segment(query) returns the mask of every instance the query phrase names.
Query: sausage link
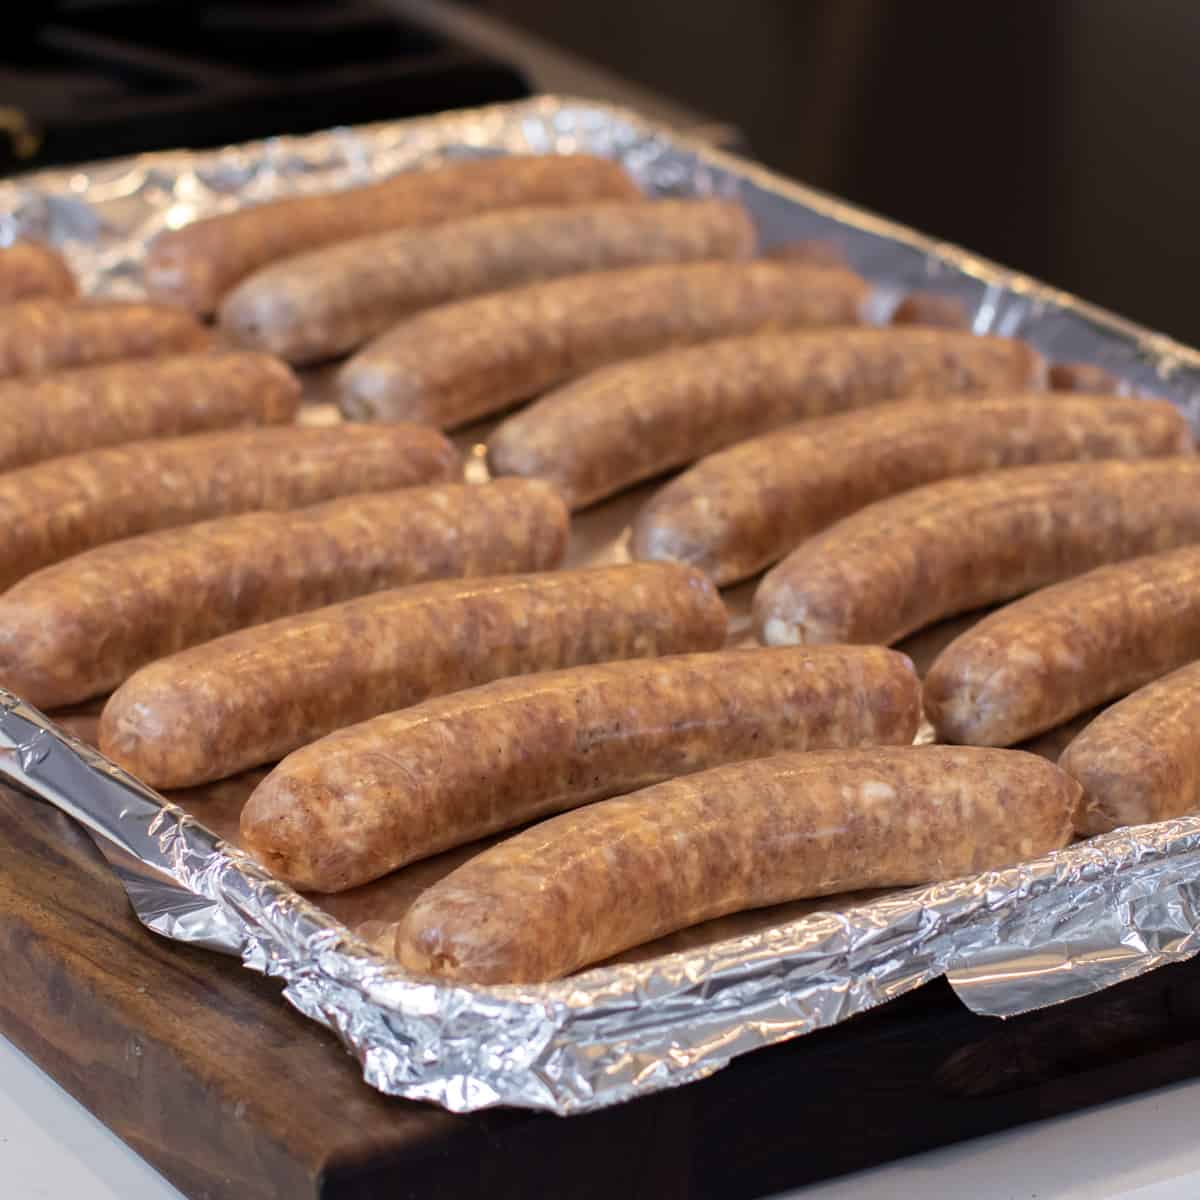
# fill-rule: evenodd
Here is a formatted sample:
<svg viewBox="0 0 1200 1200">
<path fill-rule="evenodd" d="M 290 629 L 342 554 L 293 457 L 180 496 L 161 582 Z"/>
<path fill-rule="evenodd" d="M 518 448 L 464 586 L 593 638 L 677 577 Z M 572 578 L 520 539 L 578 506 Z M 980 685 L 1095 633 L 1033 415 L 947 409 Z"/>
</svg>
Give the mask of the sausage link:
<svg viewBox="0 0 1200 1200">
<path fill-rule="evenodd" d="M 1118 393 L 1122 391 L 1123 385 L 1117 377 L 1103 368 L 1092 364 L 1077 362 L 1067 362 L 1050 365 L 1047 375 L 1050 388 L 1057 392 L 1079 392 L 1093 394 Z"/>
<path fill-rule="evenodd" d="M 340 241 L 407 226 L 425 227 L 498 208 L 640 198 L 638 187 L 619 164 L 585 154 L 499 157 L 451 163 L 431 170 L 411 170 L 379 183 L 311 196 L 287 198 L 204 219 L 158 235 L 149 247 L 143 276 L 151 295 L 205 315 L 215 311 L 222 296 L 245 276 L 277 259 Z"/>
<path fill-rule="evenodd" d="M 741 579 L 776 561 L 808 537 L 867 504 L 936 480 L 1012 466 L 1078 459 L 1134 458 L 1186 454 L 1192 447 L 1190 428 L 1181 413 L 1166 401 L 1033 394 L 950 401 L 936 406 L 919 401 L 804 423 L 742 443 L 706 459 L 665 486 L 643 508 L 633 524 L 631 551 L 638 559 L 672 559 L 697 565 L 722 585 Z"/>
<path fill-rule="evenodd" d="M 754 596 L 754 623 L 760 639 L 769 644 L 840 642 L 892 642 L 943 617 L 1014 597 L 1108 563 L 1200 540 L 1200 459 L 1191 456 L 1140 462 L 1106 462 L 1027 466 L 938 482 L 871 504 L 804 542 L 764 577 Z"/>
<path fill-rule="evenodd" d="M 1200 656 L 1200 546 L 1186 547 L 1103 567 L 1033 593 L 988 616 L 952 642 L 936 659 L 926 678 L 926 709 L 942 740 L 976 745 L 1007 746 L 1046 730 L 1102 702 L 1126 694 Z"/>
<path fill-rule="evenodd" d="M 248 277 L 227 296 L 220 309 L 220 324 L 237 344 L 278 353 L 294 363 L 314 362 L 349 351 L 415 312 L 450 301 L 544 279 L 607 268 L 708 259 L 747 258 L 754 252 L 755 229 L 741 205 L 719 200 L 668 201 L 504 210 L 444 224 L 429 230 L 400 230 L 337 244 L 286 259 Z"/>
<path fill-rule="evenodd" d="M 24 241 L 0 248 L 0 305 L 35 297 L 72 298 L 77 294 L 77 286 L 73 274 L 61 255 L 46 245 L 37 242 Z"/>
<path fill-rule="evenodd" d="M 963 302 L 954 297 L 929 291 L 915 291 L 903 298 L 892 313 L 891 322 L 894 326 L 920 326 L 959 330 L 970 330 L 972 326 L 971 316 Z"/>
<path fill-rule="evenodd" d="M 101 546 L 34 573 L 0 596 L 0 683 L 41 708 L 71 704 L 108 691 L 147 663 L 232 631 L 368 593 L 424 580 L 555 567 L 565 551 L 567 519 L 563 504 L 548 486 L 522 480 L 523 488 L 450 484 L 342 499 L 294 512 L 256 512 L 143 535 Z"/>
<path fill-rule="evenodd" d="M 713 584 L 691 569 L 656 564 L 619 566 L 407 587 L 246 629 L 146 666 L 123 684 L 106 706 L 100 730 L 104 752 L 155 788 L 189 786 L 272 761 L 338 729 L 440 695 L 508 677 L 590 663 L 716 649 L 724 644 L 727 618 Z"/>
<path fill-rule="evenodd" d="M 456 449 L 437 432 L 422 426 L 284 427 L 202 434 L 132 443 L 49 460 L 0 475 L 0 590 L 43 567 L 97 545 L 151 531 L 241 512 L 300 508 L 342 495 L 389 490 L 456 477 L 461 468 Z"/>
<path fill-rule="evenodd" d="M 241 817 L 242 841 L 274 874 L 300 887 L 321 892 L 345 890 L 421 858 L 537 818 L 719 763 L 769 754 L 779 750 L 912 742 L 920 714 L 919 685 L 909 660 L 891 650 L 841 647 L 833 649 L 736 650 L 589 666 L 502 680 L 413 706 L 339 731 L 289 755 L 253 793 Z"/>
<path fill-rule="evenodd" d="M 1104 833 L 1123 826 L 1155 822 L 1188 814 L 1200 807 L 1200 662 L 1194 662 L 1158 679 L 1103 711 L 1069 743 L 1058 764 L 1083 786 L 1083 801 L 1076 813 L 1076 830 L 1085 835 Z"/>
<path fill-rule="evenodd" d="M 265 355 L 241 352 L 198 354 L 59 371 L 30 379 L 0 381 L 0 471 L 59 456 L 143 439 L 292 421 L 300 404 L 300 383 L 284 363 Z"/>
<path fill-rule="evenodd" d="M 754 261 L 658 265 L 578 275 L 448 304 L 409 319 L 368 344 L 338 373 L 339 403 L 348 417 L 382 419 L 414 419 L 450 429 L 528 399 L 547 388 L 611 362 L 682 344 L 773 328 L 855 324 L 868 289 L 864 281 L 848 272 L 780 262 Z"/>
<path fill-rule="evenodd" d="M 488 439 L 488 457 L 493 473 L 542 477 L 555 482 L 572 509 L 584 506 L 638 482 L 742 440 L 792 422 L 895 399 L 1036 387 L 1041 359 L 1019 341 L 951 333 L 863 329 L 808 333 L 760 334 L 666 352 L 605 368 L 556 390 L 501 424 Z"/>
<path fill-rule="evenodd" d="M 908 747 L 783 754 L 708 770 L 553 818 L 485 850 L 421 894 L 393 933 L 393 944 L 403 964 L 416 972 L 476 983 L 512 983 L 551 980 L 678 929 L 741 910 L 853 890 L 923 884 L 1006 866 L 1066 845 L 1080 788 L 1045 759 L 1015 751 Z"/>
<path fill-rule="evenodd" d="M 188 314 L 169 307 L 138 303 L 33 299 L 0 306 L 0 377 L 34 374 L 66 367 L 90 365 L 122 359 L 182 353 L 203 348 L 209 343 L 209 333 Z"/>
</svg>

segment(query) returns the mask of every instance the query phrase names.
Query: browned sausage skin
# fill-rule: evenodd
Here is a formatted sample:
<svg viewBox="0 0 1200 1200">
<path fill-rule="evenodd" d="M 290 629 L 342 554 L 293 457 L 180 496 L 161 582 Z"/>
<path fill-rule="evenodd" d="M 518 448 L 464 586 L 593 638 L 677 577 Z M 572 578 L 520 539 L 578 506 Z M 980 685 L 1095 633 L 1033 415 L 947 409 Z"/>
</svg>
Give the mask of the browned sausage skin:
<svg viewBox="0 0 1200 1200">
<path fill-rule="evenodd" d="M 716 649 L 725 643 L 726 612 L 712 584 L 691 569 L 648 563 L 425 584 L 377 594 L 244 630 L 147 665 L 118 689 L 105 708 L 100 737 L 104 752 L 154 787 L 189 786 L 279 758 L 342 727 L 440 695 L 502 678 L 596 662 Z M 530 539 L 545 548 L 548 537 Z"/>
<path fill-rule="evenodd" d="M 0 682 L 41 708 L 70 704 L 109 691 L 146 663 L 235 630 L 356 596 L 423 580 L 557 567 L 566 548 L 567 512 L 548 486 L 529 481 L 503 481 L 510 486 L 447 484 L 347 498 L 292 512 L 252 513 L 151 533 L 102 546 L 36 572 L 0 596 Z"/>
<path fill-rule="evenodd" d="M 767 644 L 806 642 L 892 642 L 939 619 L 1025 593 L 1104 564 L 1200 540 L 1200 459 L 1190 456 L 1139 462 L 1103 462 L 1027 466 L 935 483 L 871 504 L 807 540 L 764 577 L 754 598 L 755 627 Z"/>
<path fill-rule="evenodd" d="M 756 230 L 741 206 L 723 200 L 668 200 L 502 210 L 421 230 L 400 230 L 339 243 L 282 260 L 248 277 L 226 297 L 220 308 L 221 327 L 238 344 L 275 353 L 295 363 L 313 362 L 350 351 L 415 312 L 450 301 L 564 275 L 645 264 L 748 257 L 754 250 Z"/>
<path fill-rule="evenodd" d="M 456 449 L 433 429 L 408 425 L 323 428 L 279 427 L 148 440 L 49 460 L 0 475 L 0 590 L 45 566 L 97 545 L 151 531 L 241 512 L 300 508 L 342 495 L 388 490 L 453 478 L 462 470 Z"/>
<path fill-rule="evenodd" d="M 587 155 L 493 157 L 447 164 L 428 170 L 410 170 L 382 182 L 318 195 L 287 198 L 200 220 L 160 235 L 150 244 L 145 267 L 146 284 L 152 295 L 205 315 L 214 311 L 225 292 L 251 272 L 277 259 L 339 241 L 405 226 L 429 226 L 493 209 L 538 204 L 567 204 L 605 199 L 637 199 L 641 193 L 620 164 Z"/>
<path fill-rule="evenodd" d="M 372 419 L 413 419 L 450 429 L 527 399 L 552 386 L 617 360 L 728 335 L 783 328 L 856 324 L 869 286 L 850 272 L 762 260 L 649 266 L 573 276 L 445 305 L 406 320 L 368 344 L 344 366 L 338 376 L 339 403 L 348 417 Z"/>
<path fill-rule="evenodd" d="M 36 297 L 73 298 L 77 292 L 76 282 L 70 269 L 59 253 L 44 244 L 28 241 L 22 241 L 0 248 L 0 305 Z"/>
<path fill-rule="evenodd" d="M 803 540 L 870 503 L 936 480 L 1020 465 L 1082 459 L 1151 457 L 1187 453 L 1192 437 L 1185 418 L 1169 403 L 1105 397 L 1054 397 L 1037 393 L 897 404 L 803 423 L 741 443 L 707 458 L 662 488 L 641 510 L 632 527 L 631 550 L 636 558 L 681 560 L 702 568 L 722 586 L 744 578 L 780 559 Z"/>
<path fill-rule="evenodd" d="M 1069 840 L 1080 787 L 1045 759 L 1015 751 L 912 747 L 791 753 L 714 768 L 555 817 L 485 850 L 420 895 L 393 933 L 393 947 L 404 965 L 415 971 L 478 984 L 550 980 L 691 924 L 749 908 L 852 890 L 938 881 L 1004 866 L 1062 847 Z"/>
<path fill-rule="evenodd" d="M 255 791 L 242 815 L 242 841 L 270 870 L 301 888 L 318 891 L 341 891 L 439 851 L 533 819 L 722 762 L 793 749 L 912 741 L 920 715 L 919 683 L 906 657 L 874 647 L 826 649 L 738 650 L 597 665 L 502 680 L 433 700 L 342 730 L 289 755 Z"/>
<path fill-rule="evenodd" d="M 26 379 L 0 381 L 0 471 L 55 457 L 132 441 L 223 429 L 287 423 L 294 418 L 300 402 L 300 383 L 285 364 L 269 356 L 244 352 L 187 355 L 66 370 Z"/>
<path fill-rule="evenodd" d="M 572 508 L 582 507 L 630 485 L 750 437 L 795 421 L 912 396 L 932 399 L 945 395 L 1038 387 L 1041 359 L 1019 341 L 922 330 L 845 329 L 836 331 L 775 333 L 725 339 L 610 366 L 560 388 L 506 420 L 488 439 L 489 463 L 495 473 L 542 477 L 555 482 Z"/>
<path fill-rule="evenodd" d="M 1089 836 L 1124 826 L 1160 821 L 1194 812 L 1200 805 L 1200 662 L 1194 662 L 1154 681 L 1103 711 L 1070 742 L 1059 759 L 1060 766 L 1080 782 L 1085 796 L 1075 818 L 1078 831 Z"/>
<path fill-rule="evenodd" d="M 182 353 L 205 347 L 209 341 L 209 333 L 188 314 L 165 306 L 128 302 L 84 300 L 74 301 L 40 298 L 0 306 L 0 377 L 27 375 L 74 366 L 84 366 L 123 359 Z"/>
<path fill-rule="evenodd" d="M 890 319 L 894 325 L 905 326 L 909 325 L 939 327 L 948 329 L 969 330 L 972 326 L 972 318 L 964 303 L 957 298 L 929 291 L 916 291 L 905 297 L 896 308 Z"/>
<path fill-rule="evenodd" d="M 1095 394 L 1116 393 L 1122 390 L 1121 381 L 1105 369 L 1091 364 L 1077 362 L 1055 363 L 1048 369 L 1048 380 L 1050 388 L 1057 392 L 1077 392 Z"/>
<path fill-rule="evenodd" d="M 1096 705 L 1132 691 L 1200 656 L 1200 546 L 1185 547 L 1100 568 L 1024 597 L 985 618 L 950 644 L 938 657 L 926 677 L 926 709 L 942 740 L 981 745 L 1009 745 L 1051 728 Z"/>
</svg>

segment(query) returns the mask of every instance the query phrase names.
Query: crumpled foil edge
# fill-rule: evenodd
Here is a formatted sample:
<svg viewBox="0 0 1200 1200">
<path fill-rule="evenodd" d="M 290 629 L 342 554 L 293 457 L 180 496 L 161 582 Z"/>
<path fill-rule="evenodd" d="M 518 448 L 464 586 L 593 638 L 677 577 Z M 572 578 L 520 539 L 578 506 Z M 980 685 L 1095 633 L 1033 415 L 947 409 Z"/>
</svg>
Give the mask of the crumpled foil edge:
<svg viewBox="0 0 1200 1200">
<path fill-rule="evenodd" d="M 837 1023 L 945 974 L 970 1008 L 1007 1016 L 1089 993 L 1200 950 L 1200 817 L 1112 833 L 1015 867 L 881 897 L 841 912 L 821 912 L 754 934 L 636 964 L 596 969 L 553 984 L 516 987 L 448 986 L 411 977 L 191 818 L 11 694 L 0 690 L 0 778 L 64 810 L 147 870 L 121 870 L 135 909 L 150 928 L 164 936 L 240 955 L 247 967 L 286 981 L 285 996 L 300 1012 L 335 1031 L 362 1064 L 365 1081 L 385 1093 L 436 1102 L 457 1113 L 503 1104 L 573 1114 L 706 1077 L 741 1053 Z"/>
<path fill-rule="evenodd" d="M 570 1115 L 708 1076 L 742 1053 L 837 1023 L 944 974 L 974 1011 L 1005 1017 L 1083 995 L 1197 952 L 1200 817 L 1119 831 L 1016 867 L 816 913 L 759 932 L 633 964 L 604 967 L 549 985 L 488 988 L 448 986 L 413 978 L 187 815 L 9 693 L 0 692 L 0 777 L 75 816 L 103 843 L 140 919 L 160 935 L 237 955 L 252 969 L 285 980 L 285 996 L 300 1011 L 336 1032 L 377 1089 L 464 1112 L 505 1104 Z M 621 159 L 651 193 L 734 193 L 752 210 L 765 247 L 798 238 L 829 237 L 876 286 L 873 315 L 880 320 L 914 287 L 962 299 L 977 331 L 1022 336 L 1055 361 L 1080 360 L 1110 369 L 1130 387 L 1171 398 L 1200 430 L 1200 354 L 1042 285 L 608 106 L 557 97 L 206 151 L 146 155 L 0 181 L 0 245 L 17 236 L 43 236 L 62 247 L 90 292 L 138 296 L 144 246 L 158 230 L 257 200 L 344 185 L 463 154 L 584 150 Z"/>
</svg>

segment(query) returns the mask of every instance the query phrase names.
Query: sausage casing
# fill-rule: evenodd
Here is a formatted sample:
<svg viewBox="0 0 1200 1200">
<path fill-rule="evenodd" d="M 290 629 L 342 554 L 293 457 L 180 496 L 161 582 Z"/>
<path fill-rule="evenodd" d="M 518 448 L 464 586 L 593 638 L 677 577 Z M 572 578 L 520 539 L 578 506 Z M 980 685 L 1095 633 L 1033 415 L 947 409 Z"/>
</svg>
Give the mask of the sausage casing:
<svg viewBox="0 0 1200 1200">
<path fill-rule="evenodd" d="M 542 477 L 554 482 L 572 508 L 581 507 L 639 481 L 790 422 L 911 396 L 933 399 L 942 395 L 1036 387 L 1040 376 L 1040 356 L 1015 340 L 919 330 L 864 329 L 754 335 L 671 351 L 602 369 L 550 393 L 501 424 L 488 439 L 489 462 L 494 473 Z"/>
<path fill-rule="evenodd" d="M 66 301 L 54 299 L 33 299 L 0 306 L 0 377 L 34 374 L 66 367 L 85 366 L 122 359 L 182 353 L 204 348 L 209 342 L 208 332 L 187 313 L 169 307 L 133 302 Z"/>
<path fill-rule="evenodd" d="M 77 293 L 77 284 L 70 269 L 59 253 L 44 244 L 30 241 L 20 241 L 0 249 L 0 305 L 36 297 L 73 298 Z"/>
<path fill-rule="evenodd" d="M 449 429 L 528 399 L 547 388 L 611 362 L 678 345 L 771 328 L 856 324 L 868 289 L 865 282 L 850 272 L 762 260 L 742 263 L 720 262 L 649 266 L 578 275 L 444 305 L 408 319 L 368 344 L 340 370 L 338 382 L 340 407 L 350 417 L 380 419 L 413 419 Z"/>
<path fill-rule="evenodd" d="M 339 496 L 392 489 L 453 478 L 461 469 L 455 448 L 435 430 L 409 425 L 380 426 L 286 427 L 222 432 L 137 442 L 49 460 L 0 475 L 0 590 L 46 565 L 103 543 L 205 519 L 249 511 L 300 508 Z"/>
<path fill-rule="evenodd" d="M 152 295 L 205 315 L 214 311 L 223 294 L 249 273 L 277 259 L 332 243 L 405 226 L 426 226 L 498 208 L 640 198 L 639 190 L 624 169 L 613 161 L 581 155 L 515 156 L 455 162 L 429 170 L 408 171 L 379 183 L 306 197 L 292 197 L 201 220 L 157 236 L 149 247 L 145 267 L 145 284 Z"/>
<path fill-rule="evenodd" d="M 555 817 L 485 850 L 419 895 L 394 934 L 395 951 L 410 970 L 477 983 L 514 983 L 553 979 L 689 925 L 740 910 L 852 890 L 933 882 L 1013 864 L 1065 845 L 1080 787 L 1049 761 L 1022 752 L 936 747 L 795 752 L 714 768 Z"/>
<path fill-rule="evenodd" d="M 300 383 L 285 364 L 269 356 L 245 352 L 188 355 L 59 371 L 35 378 L 0 381 L 0 471 L 49 458 L 132 441 L 222 429 L 291 422 L 300 403 Z"/>
<path fill-rule="evenodd" d="M 1103 711 L 1072 740 L 1059 759 L 1059 765 L 1083 785 L 1083 801 L 1076 814 L 1077 831 L 1085 835 L 1104 833 L 1122 826 L 1149 823 L 1184 815 L 1200 808 L 1200 662 L 1193 662 L 1143 687 Z"/>
<path fill-rule="evenodd" d="M 313 362 L 349 351 L 416 311 L 458 299 L 540 280 L 594 270 L 652 263 L 747 257 L 754 252 L 755 227 L 739 204 L 720 200 L 669 200 L 503 210 L 420 230 L 399 230 L 336 244 L 283 260 L 249 276 L 225 298 L 220 310 L 220 325 L 238 344 L 275 353 L 295 363 Z"/>
<path fill-rule="evenodd" d="M 0 596 L 0 682 L 36 705 L 55 708 L 110 691 L 144 664 L 241 628 L 368 593 L 430 579 L 557 567 L 565 551 L 567 518 L 560 499 L 547 486 L 446 484 L 345 498 L 290 512 L 256 512 L 142 535 L 98 547 L 34 573 Z"/>
<path fill-rule="evenodd" d="M 941 479 L 1020 465 L 1077 459 L 1134 458 L 1187 454 L 1193 444 L 1187 420 L 1169 402 L 1101 397 L 1051 396 L 1036 394 L 941 401 L 935 406 L 920 400 L 803 423 L 735 445 L 707 458 L 666 485 L 643 507 L 632 526 L 631 551 L 638 559 L 669 559 L 695 564 L 723 585 L 753 574 L 833 522 L 877 500 Z"/>
<path fill-rule="evenodd" d="M 804 542 L 764 577 L 754 597 L 754 619 L 759 638 L 769 644 L 840 642 L 890 643 L 939 619 L 1025 593 L 1111 562 L 1200 540 L 1200 458 L 1182 457 L 1136 462 L 1117 461 L 1028 466 L 938 482 L 871 504 Z"/>
<path fill-rule="evenodd" d="M 644 564 L 426 584 L 376 594 L 241 631 L 147 665 L 121 686 L 106 705 L 100 729 L 103 752 L 154 787 L 191 786 L 279 758 L 340 728 L 444 694 L 502 678 L 596 662 L 718 649 L 725 643 L 727 617 L 715 587 L 698 572 L 666 564 Z"/>
<path fill-rule="evenodd" d="M 1021 598 L 980 621 L 944 648 L 926 676 L 925 708 L 942 740 L 979 745 L 1006 746 L 1053 727 L 1098 704 L 1130 692 L 1200 656 L 1200 546 L 1185 547 L 1102 567 Z"/>
<path fill-rule="evenodd" d="M 912 742 L 920 713 L 919 684 L 906 657 L 877 647 L 821 649 L 739 650 L 595 665 L 502 680 L 429 701 L 342 730 L 289 755 L 253 793 L 241 817 L 242 842 L 279 877 L 311 891 L 342 891 L 410 862 L 545 815 L 724 762 L 790 749 Z"/>
</svg>

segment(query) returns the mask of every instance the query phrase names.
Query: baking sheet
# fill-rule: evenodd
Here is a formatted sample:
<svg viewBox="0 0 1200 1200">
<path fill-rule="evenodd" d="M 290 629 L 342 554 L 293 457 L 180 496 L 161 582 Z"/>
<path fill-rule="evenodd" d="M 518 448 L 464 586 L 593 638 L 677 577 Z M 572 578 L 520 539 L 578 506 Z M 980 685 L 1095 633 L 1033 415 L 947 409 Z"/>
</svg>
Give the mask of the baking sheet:
<svg viewBox="0 0 1200 1200">
<path fill-rule="evenodd" d="M 240 955 L 249 967 L 285 979 L 287 999 L 304 1013 L 336 1031 L 378 1089 L 467 1112 L 499 1103 L 573 1114 L 709 1075 L 740 1053 L 832 1024 L 945 973 L 967 1005 L 981 1012 L 1008 1015 L 1079 996 L 1197 951 L 1200 818 L 1117 832 L 1017 867 L 924 889 L 793 905 L 713 922 L 553 985 L 510 987 L 444 986 L 410 977 L 342 925 L 403 894 L 448 865 L 437 861 L 330 905 L 332 916 L 277 882 L 188 812 L 137 783 L 17 698 L 0 691 L 0 777 L 56 805 L 85 824 L 105 847 L 142 921 L 162 935 Z M 145 243 L 162 228 L 266 198 L 347 185 L 465 154 L 588 151 L 619 158 L 653 194 L 721 193 L 739 196 L 755 216 L 764 248 L 799 239 L 830 239 L 876 287 L 872 314 L 882 320 L 911 289 L 936 290 L 963 302 L 977 331 L 1023 336 L 1055 362 L 1082 361 L 1102 366 L 1133 388 L 1171 398 L 1200 430 L 1200 355 L 955 248 L 936 243 L 623 112 L 593 103 L 545 96 L 532 101 L 205 152 L 174 152 L 44 173 L 0 184 L 0 244 L 20 234 L 47 237 L 61 246 L 92 292 L 137 296 Z M 624 525 L 640 498 L 633 492 L 582 516 L 573 534 L 573 561 L 620 559 Z M 246 780 L 182 798 L 188 810 L 228 829 Z M 741 613 L 748 588 L 728 597 Z"/>
</svg>

